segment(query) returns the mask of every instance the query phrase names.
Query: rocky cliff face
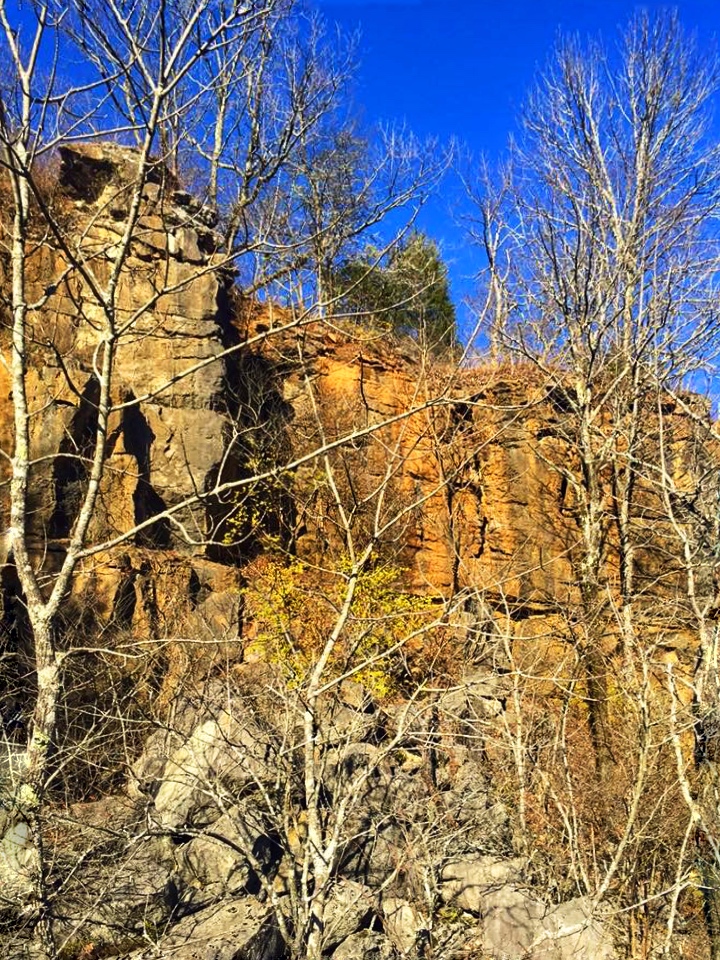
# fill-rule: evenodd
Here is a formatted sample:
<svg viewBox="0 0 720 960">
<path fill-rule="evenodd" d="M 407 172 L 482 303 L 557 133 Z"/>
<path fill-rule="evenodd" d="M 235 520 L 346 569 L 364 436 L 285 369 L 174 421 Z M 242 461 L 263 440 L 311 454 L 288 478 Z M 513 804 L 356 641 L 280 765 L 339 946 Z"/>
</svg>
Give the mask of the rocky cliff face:
<svg viewBox="0 0 720 960">
<path fill-rule="evenodd" d="M 79 604 L 91 596 L 99 623 L 113 622 L 143 635 L 193 631 L 237 635 L 237 577 L 209 558 L 204 542 L 212 537 L 212 498 L 202 496 L 214 486 L 221 464 L 230 472 L 238 466 L 228 449 L 238 409 L 229 386 L 231 361 L 223 355 L 238 340 L 230 322 L 228 299 L 233 279 L 231 272 L 212 268 L 219 256 L 212 215 L 151 171 L 129 259 L 119 278 L 115 323 L 128 327 L 117 348 L 107 467 L 88 539 L 100 544 L 138 525 L 138 533 L 118 551 L 102 551 L 85 561 L 75 589 Z M 28 384 L 32 453 L 30 523 L 35 555 L 51 570 L 60 562 L 87 475 L 87 457 L 96 418 L 98 383 L 94 367 L 103 317 L 87 278 L 73 267 L 72 256 L 43 241 L 29 254 L 26 267 L 39 309 L 31 311 L 32 339 Z M 106 285 L 128 212 L 126 191 L 138 160 L 132 151 L 107 144 L 63 148 L 55 204 L 76 232 L 79 255 L 97 284 Z M 0 366 L 0 447 L 12 451 L 11 389 L 7 367 Z M 145 521 L 198 493 L 198 502 L 168 519 L 143 527 Z M 7 460 L 1 464 L 0 509 L 8 516 Z M 7 333 L 0 335 L 7 355 Z"/>
<path fill-rule="evenodd" d="M 412 348 L 360 333 L 357 337 L 320 324 L 305 325 L 228 355 L 244 338 L 260 336 L 275 324 L 288 322 L 287 314 L 232 309 L 232 272 L 212 268 L 220 256 L 210 214 L 159 177 L 149 179 L 130 260 L 120 275 L 116 319 L 130 328 L 118 347 L 107 468 L 89 538 L 101 544 L 139 525 L 138 532 L 119 550 L 102 550 L 86 561 L 75 588 L 80 603 L 92 595 L 99 622 L 118 624 L 140 635 L 193 632 L 239 634 L 238 610 L 229 597 L 238 584 L 231 566 L 257 550 L 258 529 L 241 531 L 234 549 L 227 546 L 226 522 L 233 504 L 209 493 L 218 481 L 244 476 L 251 446 L 258 466 L 275 465 L 320 443 L 320 425 L 312 422 L 307 383 L 317 392 L 322 430 L 331 438 L 400 416 L 438 389 L 454 399 L 448 407 L 431 408 L 367 437 L 348 454 L 367 491 L 381 483 L 390 446 L 398 463 L 391 479 L 395 497 L 425 499 L 405 524 L 398 553 L 412 589 L 447 595 L 459 582 L 504 583 L 509 594 L 552 592 L 550 565 L 538 562 L 537 528 L 526 509 L 546 479 L 539 460 L 529 461 L 514 425 L 503 424 L 497 407 L 509 385 L 487 383 L 483 395 L 467 399 L 470 373 L 443 387 L 444 372 L 419 376 Z M 31 313 L 34 342 L 28 386 L 32 420 L 31 531 L 37 556 L 52 570 L 60 561 L 85 479 L 98 390 L 94 367 L 101 315 L 89 286 L 62 251 L 44 241 L 27 258 L 33 296 L 43 306 Z M 104 144 L 63 149 L 56 202 L 76 228 L 82 252 L 99 284 L 107 280 L 127 212 L 124 189 L 136 160 L 132 152 Z M 284 527 L 300 556 L 319 558 L 331 545 L 322 529 L 322 506 L 311 489 L 316 469 L 312 462 L 291 475 L 283 518 L 264 511 L 267 524 Z M 0 367 L 0 447 L 12 451 L 11 391 L 7 367 Z M 524 586 L 509 581 L 508 561 L 516 565 L 519 550 L 529 572 Z M 198 502 L 172 517 L 146 522 L 198 493 Z M 8 463 L 0 463 L 2 511 L 8 513 Z M 453 470 L 453 498 L 443 486 L 446 470 Z"/>
<path fill-rule="evenodd" d="M 546 456 L 553 446 L 552 425 L 556 417 L 541 383 L 522 384 L 514 370 L 455 368 L 439 361 L 425 370 L 415 345 L 365 330 L 352 333 L 315 323 L 303 328 L 301 336 L 279 333 L 259 348 L 276 378 L 276 389 L 290 407 L 293 423 L 302 423 L 309 417 L 305 378 L 311 379 L 325 436 L 330 438 L 379 425 L 377 434 L 363 437 L 354 465 L 368 489 L 378 488 L 391 457 L 398 462 L 392 477 L 393 494 L 407 504 L 417 499 L 419 506 L 406 526 L 398 554 L 407 570 L 407 582 L 417 591 L 446 596 L 468 585 L 505 596 L 514 604 L 547 602 L 573 580 L 565 555 L 568 520 L 563 517 L 560 479 Z M 258 311 L 240 326 L 245 338 L 286 324 L 289 317 L 278 309 Z M 318 558 L 324 548 L 312 517 L 307 516 L 298 545 L 298 552 Z M 306 479 L 301 473 L 296 484 L 301 492 Z"/>
<path fill-rule="evenodd" d="M 294 322 L 288 311 L 244 303 L 234 292 L 232 271 L 214 268 L 221 259 L 211 214 L 158 175 L 149 179 L 131 256 L 120 276 L 116 321 L 129 327 L 117 350 L 108 464 L 90 538 L 101 544 L 138 525 L 130 543 L 88 559 L 77 586 L 82 593 L 91 582 L 102 621 L 118 620 L 143 634 L 153 622 L 165 630 L 198 629 L 200 619 L 232 636 L 239 632 L 238 612 L 226 597 L 236 584 L 230 570 L 261 548 L 262 532 L 280 532 L 298 555 L 317 560 L 333 547 L 313 461 L 287 474 L 273 505 L 251 509 L 252 493 L 215 495 L 215 486 L 302 456 L 321 443 L 392 420 L 374 434 L 368 432 L 341 451 L 369 500 L 388 470 L 393 502 L 419 503 L 390 537 L 410 589 L 443 597 L 466 586 L 528 611 L 545 611 L 566 598 L 578 576 L 572 559 L 579 528 L 571 497 L 556 466 L 572 459 L 556 389 L 524 369 L 455 369 L 439 362 L 427 369 L 413 344 L 389 341 L 386 336 L 319 323 Z M 83 459 L 92 434 L 97 387 L 93 369 L 98 338 L 93 322 L 93 293 L 62 252 L 46 241 L 32 251 L 27 267 L 40 308 L 31 312 L 34 336 L 29 383 L 33 456 L 30 521 L 37 552 L 49 567 L 60 560 L 87 470 Z M 76 225 L 81 249 L 99 283 L 106 281 L 127 211 L 124 190 L 136 161 L 132 151 L 104 144 L 63 148 L 56 201 Z M 0 367 L 0 448 L 12 450 L 11 391 L 6 366 Z M 6 513 L 8 465 L 0 462 L 0 508 Z M 252 522 L 238 521 L 238 504 L 246 498 Z M 162 514 L 196 495 L 196 502 L 171 517 Z M 611 543 L 604 562 L 614 564 Z M 177 588 L 168 587 L 177 570 Z"/>
<path fill-rule="evenodd" d="M 320 763 L 322 784 L 313 800 L 326 829 L 342 800 L 346 813 L 325 931 L 324 955 L 334 959 L 447 956 L 612 957 L 610 934 L 570 884 L 550 892 L 529 888 L 537 866 L 513 833 L 510 784 L 552 740 L 549 717 L 562 714 L 578 727 L 573 789 L 585 777 L 590 744 L 584 695 L 561 697 L 594 679 L 577 636 L 581 518 L 564 473 L 580 469 L 562 387 L 521 368 L 461 368 L 422 357 L 415 344 L 243 300 L 223 259 L 212 216 L 159 172 L 149 178 L 129 259 L 120 276 L 115 321 L 128 329 L 118 348 L 107 462 L 89 539 L 98 547 L 84 558 L 64 610 L 67 643 L 101 640 L 94 664 L 113 661 L 108 681 L 89 683 L 81 668 L 66 681 L 77 713 L 111 758 L 98 782 L 111 795 L 70 807 L 53 825 L 60 866 L 77 854 L 88 865 L 58 890 L 67 958 L 178 956 L 178 960 L 281 960 L 301 920 L 313 847 L 308 841 L 307 764 Z M 102 322 L 91 282 L 106 283 L 128 212 L 124 185 L 137 161 L 132 151 L 96 144 L 63 149 L 56 204 L 74 228 L 91 274 L 75 269 L 72 254 L 42 237 L 26 258 L 36 302 L 28 382 L 33 456 L 30 525 L 33 560 L 50 573 L 60 565 L 84 484 L 97 407 L 96 351 Z M 308 748 L 306 703 L 280 665 L 252 662 L 253 612 L 242 609 L 255 560 L 272 555 L 298 560 L 316 576 L 295 619 L 310 628 L 322 575 L 343 570 L 345 543 L 338 522 L 338 497 L 360 545 L 380 526 L 375 551 L 396 571 L 397 593 L 425 599 L 430 610 L 455 597 L 455 607 L 441 629 L 465 658 L 442 674 L 439 688 L 384 698 L 361 683 L 332 681 L 315 719 L 318 760 Z M 642 533 L 635 561 L 647 637 L 659 648 L 658 662 L 676 662 L 692 640 L 667 615 L 679 581 L 653 487 L 640 480 L 634 524 Z M 605 607 L 596 615 L 598 647 L 615 664 L 618 535 L 609 521 L 601 561 Z M 0 775 L 0 880 L 23 889 L 28 845 L 23 824 L 3 836 L 3 787 L 21 753 L 12 746 Z M 3 654 L 12 662 L 22 650 L 23 614 L 11 557 L 2 564 Z M 665 429 L 674 439 L 672 468 L 681 474 L 691 430 L 684 413 L 668 398 Z M 0 450 L 12 452 L 11 384 L 0 365 Z M 563 800 L 543 780 L 535 814 Z M 8 512 L 7 461 L 0 458 L 0 510 Z M 27 692 L 28 660 L 20 660 L 13 699 Z M 315 450 L 325 447 L 334 469 L 335 491 Z M 607 517 L 615 510 L 611 477 L 602 484 Z M 72 729 L 67 738 L 79 756 L 87 749 Z M 7 901 L 0 890 L 0 918 L 12 913 Z M 277 917 L 293 918 L 283 934 Z"/>
<path fill-rule="evenodd" d="M 394 549 L 405 572 L 405 585 L 418 592 L 447 597 L 465 589 L 480 592 L 494 604 L 512 610 L 517 618 L 550 615 L 560 607 L 579 603 L 577 585 L 582 544 L 580 508 L 564 473 L 582 474 L 574 428 L 561 382 L 544 377 L 528 366 L 487 366 L 459 368 L 436 360 L 426 367 L 416 345 L 366 330 L 349 331 L 318 323 L 283 332 L 291 319 L 284 310 L 252 307 L 236 321 L 243 340 L 278 330 L 257 348 L 269 382 L 282 405 L 292 456 L 299 456 L 320 441 L 377 427 L 377 432 L 362 437 L 341 454 L 363 488 L 355 496 L 378 489 L 391 461 L 390 497 L 397 504 L 418 503 L 399 535 L 393 530 Z M 674 594 L 679 582 L 666 552 L 671 534 L 649 469 L 647 479 L 639 478 L 633 524 L 639 545 L 635 557 L 635 575 L 642 588 L 649 587 L 647 602 Z M 295 547 L 299 555 L 319 561 L 332 546 L 319 528 L 318 501 L 302 515 L 302 504 L 308 500 L 313 470 L 296 470 L 290 488 L 295 505 Z M 690 469 L 694 427 L 679 403 L 668 396 L 663 411 L 670 467 L 680 477 Z M 601 498 L 607 526 L 601 561 L 603 581 L 619 586 L 618 538 L 611 519 L 616 508 L 609 469 L 602 479 Z M 308 380 L 317 404 L 317 414 L 309 412 Z M 323 431 L 307 425 L 317 415 Z M 656 582 L 662 567 L 664 584 Z"/>
</svg>

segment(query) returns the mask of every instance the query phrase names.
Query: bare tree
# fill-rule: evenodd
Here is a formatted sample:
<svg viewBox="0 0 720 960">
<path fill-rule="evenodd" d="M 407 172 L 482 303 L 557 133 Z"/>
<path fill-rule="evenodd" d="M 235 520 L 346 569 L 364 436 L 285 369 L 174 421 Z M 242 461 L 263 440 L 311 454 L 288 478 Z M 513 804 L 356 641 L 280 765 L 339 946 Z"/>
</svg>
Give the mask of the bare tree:
<svg viewBox="0 0 720 960">
<path fill-rule="evenodd" d="M 168 530 L 194 544 L 224 546 L 224 527 L 208 504 L 278 474 L 276 463 L 259 475 L 237 465 L 243 452 L 235 437 L 224 453 L 214 482 L 199 490 L 190 461 L 186 465 L 186 493 L 171 507 L 148 499 L 148 455 L 136 451 L 136 511 L 131 523 L 102 531 L 97 522 L 114 472 L 107 465 L 121 435 L 130 443 L 133 419 L 148 432 L 140 404 L 169 397 L 213 363 L 222 377 L 244 345 L 235 334 L 187 360 L 179 358 L 171 375 L 143 391 L 128 388 L 121 375 L 148 344 L 174 324 L 175 335 L 182 326 L 182 298 L 194 283 L 208 283 L 211 297 L 229 297 L 232 273 L 247 260 L 254 287 L 303 270 L 319 228 L 279 241 L 277 200 L 294 177 L 293 159 L 339 96 L 346 77 L 347 61 L 325 62 L 318 27 L 307 36 L 292 24 L 293 3 L 227 4 L 206 0 L 188 4 L 163 1 L 142 9 L 132 3 L 93 4 L 81 0 L 66 7 L 36 3 L 21 28 L 6 5 L 0 5 L 3 50 L 9 67 L 0 106 L 3 195 L 8 197 L 3 239 L 8 340 L 2 346 L 14 410 L 13 446 L 2 451 L 10 474 L 8 546 L 29 638 L 35 697 L 28 721 L 28 738 L 3 822 L 6 833 L 25 823 L 35 850 L 28 910 L 45 957 L 57 956 L 42 837 L 46 794 L 53 772 L 59 711 L 71 654 L 59 623 L 79 565 L 130 540 L 168 542 Z M 47 534 L 59 544 L 59 564 L 50 567 L 35 524 L 36 484 L 64 464 L 73 493 L 66 516 L 51 518 Z M 83 440 L 68 431 L 60 450 L 45 451 L 38 442 L 44 415 L 62 396 L 71 396 Z M 390 188 L 354 232 L 374 226 L 388 210 L 425 191 L 440 167 L 426 168 L 413 185 L 411 163 L 401 189 Z M 177 179 L 187 167 L 207 182 L 210 201 L 221 206 L 224 239 L 212 232 L 217 214 L 184 196 Z M 38 411 L 30 382 L 46 361 L 59 374 Z M 63 198 L 46 189 L 49 165 L 59 153 L 66 182 Z M 65 81 L 63 65 L 70 56 L 81 60 L 84 75 L 80 83 Z M 286 327 L 300 327 L 313 313 L 305 308 L 287 319 Z M 313 449 L 282 468 L 290 471 L 319 456 Z M 92 142 L 84 151 L 65 147 L 82 140 Z M 212 133 L 210 143 L 200 132 L 204 124 Z M 323 446 L 340 447 L 344 437 Z"/>
<path fill-rule="evenodd" d="M 718 905 L 718 867 L 719 859 L 717 811 L 717 722 L 718 700 L 717 658 L 717 481 L 717 434 L 707 401 L 697 395 L 676 390 L 673 397 L 658 393 L 659 462 L 653 465 L 674 547 L 678 573 L 676 612 L 678 630 L 686 630 L 696 639 L 697 651 L 692 671 L 668 665 L 668 692 L 672 701 L 672 729 L 679 780 L 690 817 L 689 831 L 694 835 L 704 900 L 704 912 L 713 958 L 720 956 L 720 915 Z M 693 753 L 684 746 L 692 732 Z"/>
<path fill-rule="evenodd" d="M 620 772 L 631 762 L 636 778 L 624 788 L 627 816 L 622 827 L 610 826 L 617 814 L 608 801 L 602 830 L 620 831 L 602 859 L 611 866 L 603 878 L 583 857 L 588 841 L 576 842 L 588 822 L 578 806 L 591 789 L 568 776 L 565 791 L 551 777 L 545 795 L 565 825 L 574 876 L 598 897 L 621 884 L 631 900 L 644 898 L 630 855 L 640 856 L 642 829 L 652 830 L 645 808 L 656 791 L 652 775 L 661 761 L 663 737 L 672 727 L 669 701 L 659 696 L 663 640 L 674 611 L 686 577 L 691 592 L 697 588 L 688 557 L 699 563 L 697 540 L 688 549 L 686 528 L 677 524 L 682 564 L 673 559 L 678 550 L 662 519 L 669 511 L 677 523 L 684 472 L 676 460 L 657 481 L 657 438 L 664 428 L 681 433 L 700 412 L 682 388 L 711 364 L 716 351 L 715 280 L 718 258 L 719 152 L 708 123 L 718 81 L 717 62 L 683 33 L 675 16 L 639 14 L 625 32 L 617 58 L 598 45 L 563 40 L 528 101 L 522 135 L 497 186 L 476 190 L 480 214 L 474 230 L 487 258 L 486 293 L 494 305 L 489 333 L 497 356 L 534 365 L 546 382 L 545 400 L 554 410 L 552 437 L 535 444 L 536 456 L 560 478 L 561 511 L 568 522 L 566 546 L 575 593 L 564 605 L 566 637 L 576 650 L 578 675 L 571 670 L 562 682 L 571 702 L 581 684 L 599 783 L 620 785 Z M 666 883 L 675 868 L 674 910 L 686 872 L 691 825 L 678 824 Z M 707 629 L 708 594 L 699 603 L 695 628 L 703 663 L 713 659 Z M 572 755 L 560 717 L 552 748 L 562 767 Z M 650 541 L 665 543 L 666 569 L 661 571 L 651 560 Z M 634 736 L 621 743 L 618 712 L 624 710 Z M 668 416 L 679 401 L 689 421 Z M 681 775 L 672 790 L 693 793 Z M 707 466 L 687 468 L 697 478 L 713 470 Z"/>
<path fill-rule="evenodd" d="M 591 687 L 591 723 L 600 772 L 610 763 L 604 736 L 606 698 L 601 638 L 593 632 L 605 618 L 607 545 L 615 542 L 620 552 L 619 585 L 623 644 L 633 646 L 633 603 L 644 587 L 637 582 L 636 469 L 646 435 L 648 385 L 677 377 L 679 357 L 698 356 L 712 336 L 711 279 L 716 261 L 716 217 L 718 206 L 718 149 L 708 138 L 708 108 L 718 80 L 713 59 L 704 59 L 704 69 L 697 71 L 697 56 L 675 18 L 640 16 L 633 21 L 624 37 L 621 62 L 616 68 L 598 45 L 584 50 L 576 40 L 564 41 L 529 102 L 525 115 L 525 135 L 515 151 L 513 173 L 504 179 L 501 196 L 481 197 L 481 240 L 485 248 L 497 318 L 492 334 L 502 349 L 531 361 L 545 373 L 558 411 L 558 430 L 575 465 L 569 469 L 556 461 L 577 519 L 576 572 L 582 608 L 578 637 Z"/>
</svg>

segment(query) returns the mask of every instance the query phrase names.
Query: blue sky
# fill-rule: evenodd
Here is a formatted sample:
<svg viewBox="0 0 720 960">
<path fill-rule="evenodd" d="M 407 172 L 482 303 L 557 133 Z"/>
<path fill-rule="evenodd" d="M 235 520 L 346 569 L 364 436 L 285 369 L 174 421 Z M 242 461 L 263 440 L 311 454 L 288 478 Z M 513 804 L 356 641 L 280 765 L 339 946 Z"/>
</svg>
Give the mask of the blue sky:
<svg viewBox="0 0 720 960">
<path fill-rule="evenodd" d="M 602 37 L 612 45 L 635 10 L 642 8 L 652 11 L 666 8 L 668 4 L 646 3 L 642 5 L 621 0 L 439 0 L 315 0 L 325 17 L 346 30 L 361 29 L 360 61 L 356 95 L 368 122 L 390 121 L 405 122 L 418 136 L 458 137 L 473 154 L 485 153 L 491 162 L 500 157 L 535 76 L 549 58 L 560 31 Z M 456 301 L 472 292 L 471 274 L 479 267 L 479 258 L 468 247 L 460 228 L 455 224 L 451 209 L 462 209 L 463 202 L 456 185 L 449 181 L 440 197 L 423 215 L 422 227 L 439 240 L 450 267 Z M 720 0 L 689 0 L 669 5 L 678 10 L 684 29 L 698 34 L 701 45 L 712 45 L 720 33 Z"/>
</svg>

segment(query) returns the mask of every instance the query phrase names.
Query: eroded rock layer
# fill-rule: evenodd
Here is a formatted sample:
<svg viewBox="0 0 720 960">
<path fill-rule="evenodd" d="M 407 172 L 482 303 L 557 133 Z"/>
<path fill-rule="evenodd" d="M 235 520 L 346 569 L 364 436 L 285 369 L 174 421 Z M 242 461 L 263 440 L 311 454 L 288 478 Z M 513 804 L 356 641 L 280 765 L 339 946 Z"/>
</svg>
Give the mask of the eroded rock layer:
<svg viewBox="0 0 720 960">
<path fill-rule="evenodd" d="M 582 519 L 562 471 L 580 467 L 562 389 L 526 368 L 472 368 L 422 356 L 417 345 L 367 328 L 353 328 L 242 300 L 213 229 L 214 216 L 173 185 L 163 168 L 151 169 L 110 312 L 101 308 L 97 290 L 109 291 L 130 213 L 127 188 L 138 163 L 133 151 L 101 143 L 63 148 L 55 205 L 75 231 L 77 249 L 64 251 L 45 238 L 29 252 L 31 346 L 27 382 L 33 462 L 29 522 L 36 555 L 50 572 L 60 564 L 86 483 L 98 414 L 97 354 L 108 322 L 124 332 L 117 340 L 106 467 L 88 539 L 100 550 L 84 561 L 75 589 L 87 597 L 87 583 L 97 583 L 97 616 L 138 634 L 198 629 L 198 594 L 229 598 L 234 569 L 271 543 L 312 562 L 336 561 L 343 548 L 317 449 L 329 443 L 337 481 L 353 515 L 358 542 L 366 536 L 380 498 L 380 547 L 403 573 L 404 588 L 442 598 L 467 588 L 522 615 L 549 615 L 559 604 L 576 603 Z M 7 365 L 0 365 L 0 448 L 10 455 L 13 444 L 12 389 Z M 662 597 L 672 571 L 658 575 L 658 550 L 653 546 L 636 550 L 637 577 Z M 239 603 L 226 600 L 207 613 L 209 630 L 239 635 Z M 611 592 L 618 585 L 617 555 L 610 523 L 602 561 Z M 666 432 L 677 436 L 678 471 L 688 426 L 669 404 Z M 0 509 L 7 516 L 9 460 L 0 460 Z M 166 567 L 168 552 L 177 554 L 178 578 L 148 573 Z M 128 531 L 134 532 L 118 554 L 109 548 Z M 608 514 L 614 509 L 609 481 L 605 492 Z"/>
</svg>

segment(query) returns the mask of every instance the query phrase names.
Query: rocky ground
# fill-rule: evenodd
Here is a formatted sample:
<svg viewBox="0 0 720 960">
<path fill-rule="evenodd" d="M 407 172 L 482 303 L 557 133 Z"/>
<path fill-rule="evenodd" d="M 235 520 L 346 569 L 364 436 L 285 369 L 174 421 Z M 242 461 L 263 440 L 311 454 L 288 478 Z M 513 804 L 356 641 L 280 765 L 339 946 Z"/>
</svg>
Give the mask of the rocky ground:
<svg viewBox="0 0 720 960">
<path fill-rule="evenodd" d="M 48 843 L 53 843 L 53 872 L 58 878 L 55 933 L 62 958 L 120 957 L 124 960 L 279 960 L 290 955 L 279 925 L 297 923 L 302 912 L 296 903 L 310 855 L 306 811 L 300 805 L 301 773 L 286 751 L 299 749 L 296 706 L 270 692 L 255 696 L 260 675 L 266 692 L 277 689 L 268 668 L 249 665 L 236 671 L 233 688 L 216 683 L 204 688 L 202 701 L 178 699 L 171 720 L 151 734 L 122 791 L 48 819 Z M 507 812 L 491 783 L 487 747 L 501 730 L 505 691 L 499 676 L 478 670 L 458 688 L 426 702 L 420 699 L 378 707 L 358 684 L 346 683 L 341 697 L 328 703 L 315 758 L 323 774 L 325 833 L 337 827 L 340 849 L 329 885 L 321 953 L 336 960 L 376 958 L 481 958 L 569 960 L 572 956 L 608 960 L 615 956 L 609 928 L 585 897 L 554 904 L 531 885 L 527 860 L 513 853 Z M 17 831 L 3 840 L 2 890 L 23 883 L 23 835 Z M 26 956 L 21 920 L 5 909 L 4 955 L 15 960 Z"/>
</svg>

